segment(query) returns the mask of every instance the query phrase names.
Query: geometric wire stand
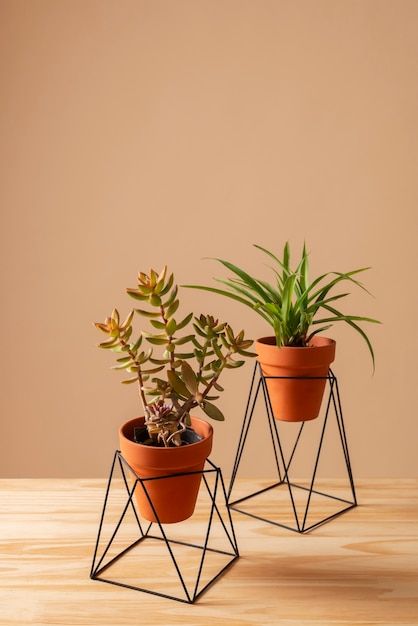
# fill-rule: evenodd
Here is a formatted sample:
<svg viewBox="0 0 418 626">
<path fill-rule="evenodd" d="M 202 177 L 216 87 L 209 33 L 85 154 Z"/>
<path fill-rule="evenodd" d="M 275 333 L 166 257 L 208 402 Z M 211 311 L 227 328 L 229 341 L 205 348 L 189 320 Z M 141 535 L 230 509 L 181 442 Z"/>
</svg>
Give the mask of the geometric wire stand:
<svg viewBox="0 0 418 626">
<path fill-rule="evenodd" d="M 255 364 L 244 418 L 228 492 L 228 506 L 233 510 L 281 527 L 300 533 L 306 533 L 357 506 L 357 502 L 337 380 L 330 369 L 326 377 L 315 378 L 327 378 L 328 396 L 324 395 L 326 403 L 322 421 L 320 416 L 314 420 L 296 423 L 296 434 L 286 455 L 283 443 L 283 429 L 291 427 L 288 422 L 279 421 L 274 418 L 266 382 L 270 378 L 286 378 L 303 379 L 307 377 L 268 377 L 263 375 L 259 363 Z M 253 418 L 254 410 L 262 390 L 268 422 L 268 428 L 273 447 L 274 458 L 279 480 L 255 492 L 233 500 L 232 494 Z M 331 430 L 332 417 L 335 417 L 334 429 L 336 438 L 341 444 L 342 463 L 348 482 L 348 496 L 342 497 L 336 493 L 331 494 L 318 487 L 318 468 L 321 460 L 327 433 Z M 312 475 L 305 485 L 293 481 L 290 476 L 294 460 L 305 436 L 304 445 L 314 422 L 318 438 L 318 447 L 313 450 L 314 459 Z M 288 519 L 280 522 L 280 516 L 286 504 L 289 519 L 295 518 L 295 524 L 291 524 Z M 318 517 L 311 522 L 312 514 L 318 513 L 317 501 L 320 501 L 321 516 L 326 509 L 325 517 Z M 272 511 L 272 489 L 279 506 L 279 513 Z M 285 500 L 280 504 L 278 493 L 284 489 Z M 312 436 L 307 441 L 312 451 Z M 268 503 L 262 498 L 269 494 Z M 252 498 L 249 508 L 244 508 Z M 257 373 L 260 379 L 256 385 Z M 260 509 L 264 506 L 266 512 Z"/>
<path fill-rule="evenodd" d="M 90 575 L 92 579 L 186 603 L 194 603 L 232 564 L 239 556 L 231 515 L 227 503 L 226 493 L 221 471 L 207 458 L 207 468 L 199 472 L 176 474 L 178 476 L 198 473 L 202 475 L 202 482 L 194 514 L 190 519 L 179 523 L 169 524 L 170 530 L 166 531 L 165 526 L 159 520 L 146 488 L 147 482 L 151 480 L 169 479 L 170 476 L 142 479 L 135 474 L 120 452 L 116 451 L 114 456 L 105 496 Z M 138 483 L 143 488 L 157 521 L 152 523 L 143 519 L 138 511 L 134 495 Z"/>
</svg>

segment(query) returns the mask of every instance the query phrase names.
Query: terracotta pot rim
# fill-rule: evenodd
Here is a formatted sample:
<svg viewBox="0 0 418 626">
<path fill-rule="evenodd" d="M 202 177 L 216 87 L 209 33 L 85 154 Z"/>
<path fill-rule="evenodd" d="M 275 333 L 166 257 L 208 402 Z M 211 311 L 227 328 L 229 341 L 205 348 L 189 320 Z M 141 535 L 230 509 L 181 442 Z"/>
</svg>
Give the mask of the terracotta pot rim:
<svg viewBox="0 0 418 626">
<path fill-rule="evenodd" d="M 279 350 L 292 351 L 299 351 L 304 349 L 308 349 L 317 348 L 315 349 L 327 348 L 332 345 L 337 343 L 334 339 L 322 336 L 314 336 L 308 346 L 287 346 L 277 347 L 276 340 L 275 336 L 266 336 L 256 339 L 255 343 L 263 346 L 275 348 Z"/>
<path fill-rule="evenodd" d="M 192 417 L 192 426 L 203 438 L 199 441 L 186 446 L 174 447 L 166 447 L 148 446 L 139 444 L 133 440 L 133 431 L 134 427 L 143 425 L 145 417 L 141 416 L 130 419 L 119 427 L 119 435 L 121 448 L 132 453 L 141 457 L 141 464 L 145 467 L 157 469 L 167 469 L 174 468 L 180 463 L 183 467 L 193 466 L 196 462 L 196 456 L 199 447 L 201 457 L 208 458 L 212 449 L 213 431 L 213 427 L 207 421 L 200 418 Z"/>
<path fill-rule="evenodd" d="M 276 344 L 275 337 L 269 336 L 257 340 L 255 346 L 255 350 L 257 354 L 257 360 L 261 365 L 264 375 L 271 376 L 285 376 L 288 371 L 290 376 L 294 376 L 299 370 L 305 373 L 311 372 L 310 376 L 320 376 L 324 375 L 328 372 L 329 366 L 335 359 L 336 345 L 335 340 L 324 337 L 312 337 L 312 345 L 305 347 L 284 346 L 279 348 Z M 275 374 L 276 370 L 271 368 L 280 368 L 280 374 Z"/>
</svg>

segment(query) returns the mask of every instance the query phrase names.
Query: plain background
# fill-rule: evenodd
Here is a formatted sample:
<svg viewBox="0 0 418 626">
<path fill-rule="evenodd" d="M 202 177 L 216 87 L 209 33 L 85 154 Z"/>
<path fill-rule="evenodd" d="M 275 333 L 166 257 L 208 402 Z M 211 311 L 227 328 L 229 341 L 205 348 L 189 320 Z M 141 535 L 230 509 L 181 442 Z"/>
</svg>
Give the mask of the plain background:
<svg viewBox="0 0 418 626">
<path fill-rule="evenodd" d="M 418 475 L 416 411 L 417 288 L 418 112 L 418 2 L 407 0 L 0 0 L 1 316 L 0 472 L 3 477 L 106 476 L 116 446 L 118 424 L 141 412 L 135 388 L 120 386 L 111 355 L 95 348 L 100 338 L 91 321 L 102 321 L 115 307 L 126 313 L 133 303 L 124 293 L 125 287 L 135 286 L 137 273 L 168 264 L 179 283 L 212 283 L 212 276 L 224 276 L 221 267 L 205 257 L 228 258 L 259 276 L 271 276 L 254 242 L 279 253 L 288 239 L 296 259 L 306 239 L 313 273 L 373 266 L 363 279 L 374 297 L 354 292 L 346 303 L 347 312 L 380 318 L 384 325 L 366 328 L 377 352 L 375 375 L 364 342 L 349 329 L 335 327 L 329 334 L 338 341 L 334 372 L 338 376 L 354 474 L 363 477 Z M 220 404 L 228 419 L 215 425 L 214 461 L 230 472 L 254 363 L 223 378 L 226 389 Z M 207 294 L 182 289 L 183 310 L 216 314 L 253 338 L 271 333 L 256 314 Z M 262 436 L 246 471 L 251 475 L 266 475 Z"/>
</svg>

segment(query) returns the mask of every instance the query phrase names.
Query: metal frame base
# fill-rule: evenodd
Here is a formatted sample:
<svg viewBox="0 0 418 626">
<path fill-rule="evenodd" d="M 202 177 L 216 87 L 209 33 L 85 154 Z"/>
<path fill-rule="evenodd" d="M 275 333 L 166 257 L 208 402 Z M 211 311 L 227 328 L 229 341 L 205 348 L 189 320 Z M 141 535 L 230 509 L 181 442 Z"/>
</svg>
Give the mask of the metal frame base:
<svg viewBox="0 0 418 626">
<path fill-rule="evenodd" d="M 337 379 L 330 369 L 326 377 L 329 390 L 319 435 L 318 447 L 313 467 L 312 475 L 305 485 L 300 484 L 295 480 L 291 480 L 290 475 L 296 452 L 302 441 L 302 435 L 306 432 L 308 438 L 311 421 L 296 423 L 297 432 L 293 446 L 286 456 L 282 443 L 281 430 L 288 426 L 287 422 L 279 421 L 274 418 L 266 382 L 270 378 L 288 378 L 286 377 L 265 377 L 262 373 L 259 363 L 255 364 L 243 423 L 228 492 L 228 505 L 230 509 L 275 525 L 300 533 L 306 533 L 357 506 L 357 502 L 342 411 Z M 246 443 L 255 408 L 262 390 L 274 454 L 275 464 L 279 480 L 249 495 L 233 500 L 232 493 Z M 324 437 L 333 415 L 336 421 L 344 464 L 347 475 L 349 498 L 325 492 L 323 488 L 318 487 L 318 468 L 324 446 Z M 289 515 L 295 519 L 295 526 L 276 519 L 269 519 L 258 512 L 262 503 L 262 496 L 271 490 L 276 490 L 277 504 L 280 515 L 285 503 L 290 511 Z M 332 509 L 329 515 L 311 522 L 309 517 L 313 502 L 319 499 L 328 504 L 328 508 Z M 257 505 L 248 509 L 243 508 L 244 503 L 252 498 Z M 279 493 L 282 489 L 287 490 L 287 496 L 280 504 Z M 334 510 L 329 505 L 331 500 L 333 505 L 343 506 Z M 311 422 L 321 420 L 320 416 Z M 268 505 L 271 510 L 271 497 Z"/>
<path fill-rule="evenodd" d="M 238 548 L 221 471 L 208 458 L 207 469 L 201 470 L 202 483 L 194 515 L 202 516 L 206 526 L 188 524 L 189 519 L 180 523 L 163 525 L 156 516 L 157 522 L 144 521 L 139 514 L 134 496 L 136 486 L 139 482 L 146 493 L 146 481 L 159 479 L 141 479 L 133 471 L 119 451 L 115 451 L 114 457 L 108 482 L 92 564 L 90 578 L 96 580 L 186 603 L 194 603 L 235 561 L 239 556 Z M 166 531 L 165 526 L 170 526 L 171 539 Z M 187 559 L 187 565 L 182 567 L 182 559 Z M 152 580 L 151 572 L 157 577 Z M 170 586 L 170 593 L 164 590 Z M 132 474 L 136 479 L 131 481 Z M 150 559 L 153 566 L 149 567 Z"/>
</svg>

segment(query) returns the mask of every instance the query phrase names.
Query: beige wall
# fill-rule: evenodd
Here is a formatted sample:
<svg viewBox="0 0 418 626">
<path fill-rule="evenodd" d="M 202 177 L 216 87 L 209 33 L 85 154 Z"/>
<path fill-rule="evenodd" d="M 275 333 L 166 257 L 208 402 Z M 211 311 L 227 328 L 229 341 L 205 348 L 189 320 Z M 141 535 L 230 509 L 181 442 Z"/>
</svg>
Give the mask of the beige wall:
<svg viewBox="0 0 418 626">
<path fill-rule="evenodd" d="M 357 476 L 412 476 L 418 473 L 415 385 L 417 233 L 418 109 L 418 2 L 410 0 L 0 0 L 1 264 L 1 396 L 0 475 L 5 476 L 102 476 L 107 474 L 120 422 L 140 412 L 135 390 L 120 385 L 110 356 L 94 347 L 99 337 L 90 322 L 103 319 L 115 305 L 125 312 L 132 303 L 123 295 L 125 286 L 134 286 L 137 272 L 168 263 L 180 282 L 210 282 L 220 268 L 202 257 L 223 256 L 262 274 L 263 258 L 251 247 L 254 242 L 279 252 L 287 238 L 297 250 L 305 238 L 312 253 L 313 271 L 346 270 L 370 264 L 374 268 L 365 279 L 375 299 L 352 294 L 351 312 L 379 317 L 385 325 L 368 329 L 376 349 L 377 367 L 375 376 L 362 340 L 344 329 L 334 329 L 339 348 L 334 370 L 339 379 L 354 471 Z M 252 369 L 252 363 L 229 376 L 222 406 L 229 419 L 215 426 L 216 442 L 212 458 L 230 472 Z M 227 315 L 233 326 L 244 326 L 252 337 L 269 333 L 256 315 L 204 294 L 184 291 L 184 308 Z M 261 436 L 247 473 L 267 474 Z"/>
</svg>

